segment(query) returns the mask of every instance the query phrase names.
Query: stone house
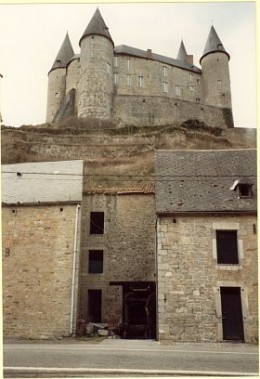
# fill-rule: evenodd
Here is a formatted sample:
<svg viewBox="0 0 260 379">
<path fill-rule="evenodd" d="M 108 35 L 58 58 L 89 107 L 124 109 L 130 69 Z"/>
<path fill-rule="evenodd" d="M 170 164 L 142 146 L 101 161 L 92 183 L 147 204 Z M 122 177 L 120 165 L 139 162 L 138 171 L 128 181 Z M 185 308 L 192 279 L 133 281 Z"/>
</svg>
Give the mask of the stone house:
<svg viewBox="0 0 260 379">
<path fill-rule="evenodd" d="M 183 151 L 157 151 L 155 160 L 157 232 L 158 292 L 158 315 L 159 339 L 166 339 L 174 341 L 211 341 L 238 340 L 248 342 L 256 342 L 258 338 L 257 319 L 258 309 L 257 280 L 258 276 L 257 269 L 256 184 L 256 150 Z"/>
<path fill-rule="evenodd" d="M 78 301 L 77 293 L 78 289 L 81 215 L 82 191 L 82 179 L 83 161 L 68 161 L 64 162 L 43 162 L 2 165 L 2 232 L 3 260 L 2 266 L 3 282 L 3 331 L 5 336 L 31 338 L 47 338 L 70 335 L 76 332 Z"/>
</svg>

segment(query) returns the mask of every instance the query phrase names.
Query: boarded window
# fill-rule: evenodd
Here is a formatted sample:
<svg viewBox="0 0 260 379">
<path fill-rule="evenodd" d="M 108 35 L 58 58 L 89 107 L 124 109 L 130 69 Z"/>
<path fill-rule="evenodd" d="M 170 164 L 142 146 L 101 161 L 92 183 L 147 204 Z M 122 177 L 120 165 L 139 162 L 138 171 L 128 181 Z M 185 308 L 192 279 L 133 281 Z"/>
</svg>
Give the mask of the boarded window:
<svg viewBox="0 0 260 379">
<path fill-rule="evenodd" d="M 103 234 L 104 232 L 104 212 L 91 212 L 90 215 L 90 234 Z"/>
<path fill-rule="evenodd" d="M 89 250 L 89 263 L 88 272 L 91 273 L 103 273 L 103 250 Z"/>
<path fill-rule="evenodd" d="M 220 264 L 239 264 L 238 253 L 237 234 L 237 230 L 217 230 L 216 232 L 217 250 L 217 263 Z"/>
</svg>

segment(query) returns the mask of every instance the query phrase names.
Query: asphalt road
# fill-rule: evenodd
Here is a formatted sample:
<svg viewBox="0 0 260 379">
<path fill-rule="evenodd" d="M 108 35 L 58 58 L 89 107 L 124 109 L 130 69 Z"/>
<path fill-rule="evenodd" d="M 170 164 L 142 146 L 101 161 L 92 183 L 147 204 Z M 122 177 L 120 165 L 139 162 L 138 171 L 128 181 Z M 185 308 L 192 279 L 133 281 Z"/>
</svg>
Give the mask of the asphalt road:
<svg viewBox="0 0 260 379">
<path fill-rule="evenodd" d="M 166 345 L 153 341 L 106 339 L 99 343 L 76 342 L 48 343 L 5 343 L 3 348 L 4 356 L 4 365 L 6 376 L 13 377 L 18 373 L 38 373 L 37 378 L 42 373 L 48 374 L 52 373 L 52 377 L 58 376 L 64 373 L 76 373 L 80 376 L 84 373 L 98 373 L 117 374 L 129 373 L 142 375 L 146 374 L 193 375 L 248 375 L 258 375 L 258 348 L 254 345 L 239 344 L 187 343 L 177 343 L 173 345 Z"/>
</svg>

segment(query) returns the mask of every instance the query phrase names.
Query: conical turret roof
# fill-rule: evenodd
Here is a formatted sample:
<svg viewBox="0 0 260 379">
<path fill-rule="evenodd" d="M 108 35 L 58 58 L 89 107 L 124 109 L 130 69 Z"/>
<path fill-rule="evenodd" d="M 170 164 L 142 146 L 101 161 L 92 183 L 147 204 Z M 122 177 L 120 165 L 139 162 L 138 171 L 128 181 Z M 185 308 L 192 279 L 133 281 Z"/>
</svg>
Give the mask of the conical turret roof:
<svg viewBox="0 0 260 379">
<path fill-rule="evenodd" d="M 188 55 L 184 45 L 183 41 L 182 39 L 180 47 L 178 52 L 177 59 L 185 62 L 187 61 L 187 55 Z"/>
<path fill-rule="evenodd" d="M 67 33 L 59 51 L 56 58 L 50 71 L 51 71 L 57 68 L 64 68 L 68 65 L 67 64 L 71 59 L 74 55 L 73 46 L 72 48 L 71 42 L 69 37 L 68 32 Z"/>
<path fill-rule="evenodd" d="M 114 44 L 110 34 L 109 30 L 104 21 L 98 8 L 97 8 L 85 31 L 82 36 L 79 42 L 79 46 L 81 43 L 82 39 L 89 35 L 99 35 L 103 36 L 107 38 Z"/>
<path fill-rule="evenodd" d="M 217 52 L 221 52 L 225 53 L 230 59 L 230 56 L 226 51 L 220 39 L 217 34 L 215 29 L 212 24 L 208 37 L 203 54 L 200 60 L 201 61 L 207 55 L 211 53 Z"/>
</svg>

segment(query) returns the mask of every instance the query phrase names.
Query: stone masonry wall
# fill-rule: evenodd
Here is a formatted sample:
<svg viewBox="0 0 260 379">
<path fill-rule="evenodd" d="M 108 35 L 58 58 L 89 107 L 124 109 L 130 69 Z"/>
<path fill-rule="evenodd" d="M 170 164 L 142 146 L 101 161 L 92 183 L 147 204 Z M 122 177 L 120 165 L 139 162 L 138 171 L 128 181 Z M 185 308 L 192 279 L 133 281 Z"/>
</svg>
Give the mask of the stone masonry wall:
<svg viewBox="0 0 260 379">
<path fill-rule="evenodd" d="M 9 337 L 42 338 L 48 338 L 69 335 L 70 331 L 70 316 L 74 241 L 75 213 L 76 205 L 54 205 L 50 206 L 23 206 L 3 207 L 2 212 L 3 276 L 3 307 L 4 335 Z"/>
<path fill-rule="evenodd" d="M 102 321 L 114 324 L 121 322 L 122 312 L 122 286 L 109 286 L 109 281 L 155 281 L 155 259 L 154 254 L 155 238 L 154 195 L 128 195 L 89 195 L 84 197 L 83 201 L 81 251 L 81 266 L 80 289 L 81 296 L 80 303 L 79 317 L 88 320 L 88 289 L 102 289 Z M 104 269 L 102 274 L 92 274 L 88 273 L 88 252 L 95 249 L 104 251 Z M 90 219 L 90 211 L 99 211 L 105 213 L 105 226 L 103 235 L 90 235 L 89 231 Z"/>
<path fill-rule="evenodd" d="M 160 340 L 185 341 L 223 341 L 220 287 L 241 287 L 242 306 L 245 338 L 245 342 L 256 342 L 258 337 L 257 322 L 258 307 L 257 302 L 257 237 L 255 229 L 256 217 L 252 216 L 214 216 L 210 217 L 196 216 L 175 216 L 177 217 L 160 218 L 158 225 L 158 298 L 159 336 Z M 216 258 L 216 229 L 224 230 L 233 229 L 238 231 L 239 265 L 218 265 Z"/>
</svg>

